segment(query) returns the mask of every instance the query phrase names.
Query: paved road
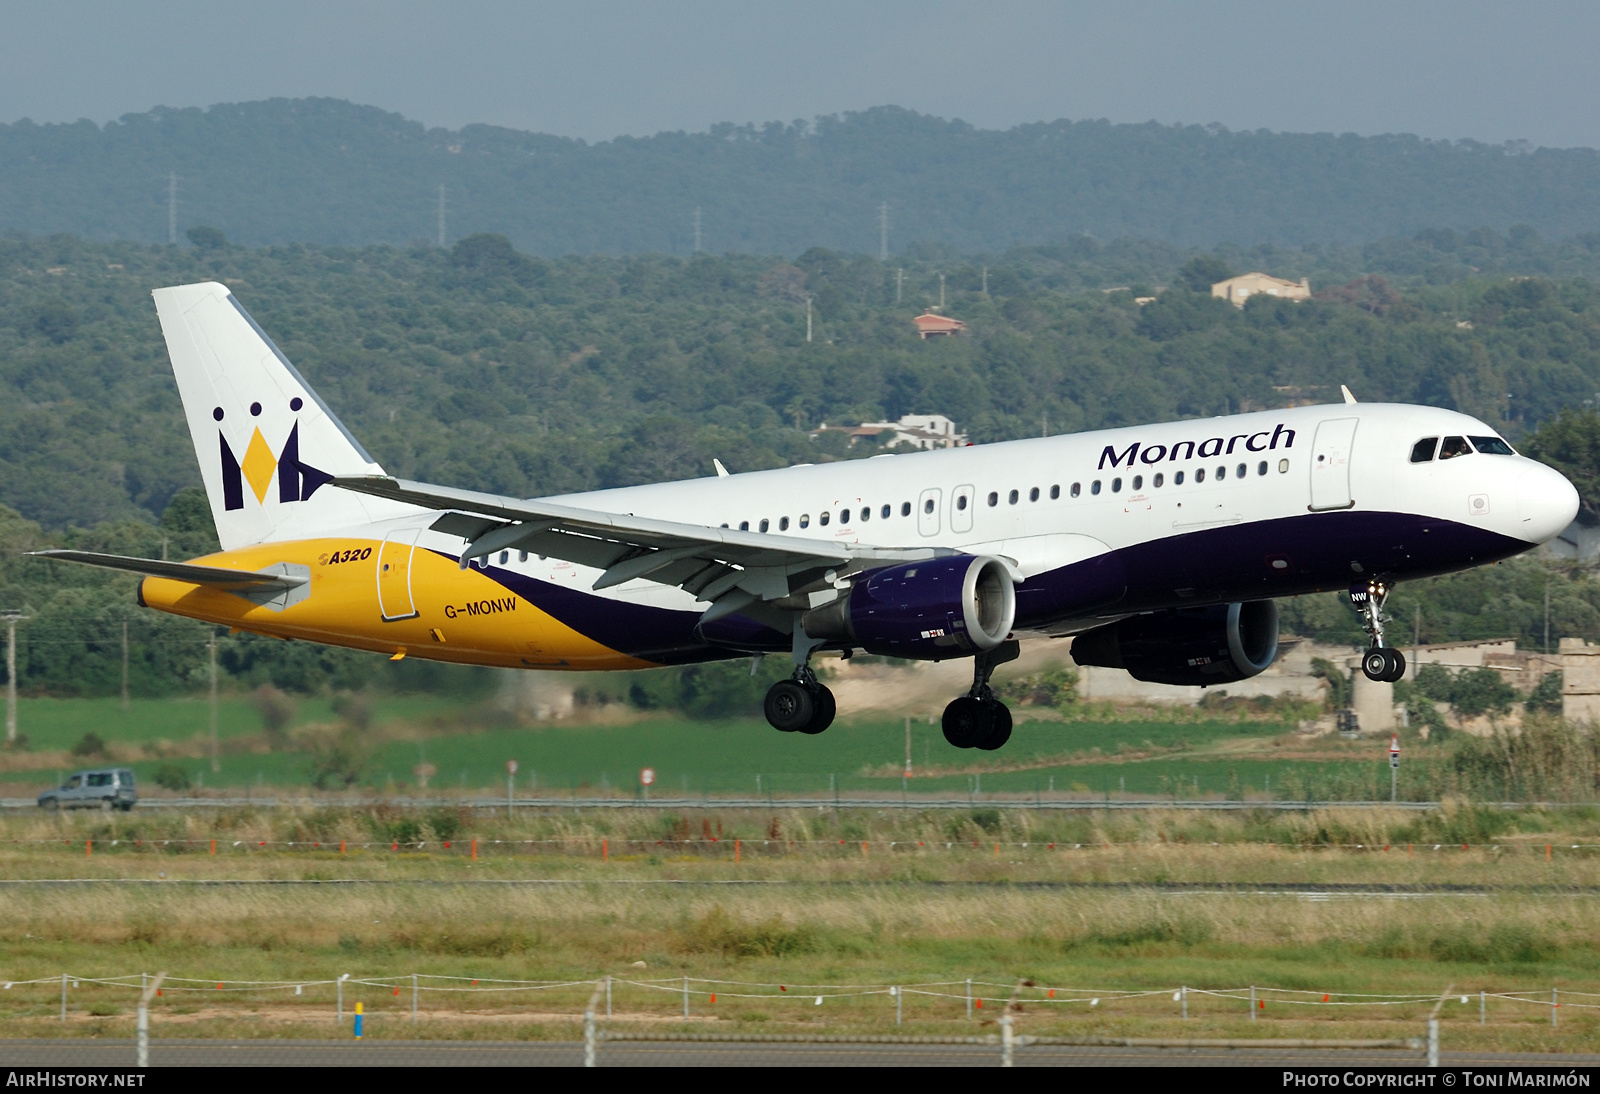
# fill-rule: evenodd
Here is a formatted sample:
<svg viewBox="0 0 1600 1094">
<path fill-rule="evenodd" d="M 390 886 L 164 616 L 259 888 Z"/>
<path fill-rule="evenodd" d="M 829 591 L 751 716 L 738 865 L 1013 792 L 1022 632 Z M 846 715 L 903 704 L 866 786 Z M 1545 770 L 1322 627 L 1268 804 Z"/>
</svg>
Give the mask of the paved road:
<svg viewBox="0 0 1600 1094">
<path fill-rule="evenodd" d="M 1394 809 L 1418 811 L 1438 810 L 1439 801 L 1296 801 L 1282 800 L 1066 799 L 990 794 L 972 798 L 896 797 L 735 797 L 641 798 L 558 797 L 518 798 L 511 803 L 516 808 L 548 810 L 590 809 L 658 810 L 811 808 L 968 810 L 978 807 L 1069 811 L 1232 810 L 1300 811 L 1334 809 Z M 494 810 L 506 809 L 506 798 L 410 798 L 356 799 L 260 796 L 256 797 L 221 796 L 197 798 L 142 798 L 137 809 L 260 808 L 313 805 L 364 809 L 378 803 L 399 807 L 459 807 Z M 0 798 L 0 809 L 38 810 L 35 798 Z M 1512 811 L 1562 803 L 1499 803 L 1499 807 Z"/>
<path fill-rule="evenodd" d="M 582 1063 L 582 1045 L 576 1042 L 316 1041 L 156 1040 L 150 1047 L 152 1066 L 352 1066 L 381 1067 L 576 1066 Z M 999 1066 L 998 1046 L 964 1045 L 620 1042 L 601 1045 L 600 1066 L 923 1066 L 968 1067 Z M 1363 1067 L 1422 1066 L 1421 1053 L 1401 1050 L 1141 1048 L 1036 1045 L 1016 1049 L 1017 1066 L 1230 1066 Z M 132 1041 L 43 1039 L 39 1040 L 0 1040 L 0 1066 L 131 1067 L 135 1058 Z M 1441 1062 L 1446 1067 L 1598 1067 L 1600 1055 L 1444 1053 Z"/>
</svg>

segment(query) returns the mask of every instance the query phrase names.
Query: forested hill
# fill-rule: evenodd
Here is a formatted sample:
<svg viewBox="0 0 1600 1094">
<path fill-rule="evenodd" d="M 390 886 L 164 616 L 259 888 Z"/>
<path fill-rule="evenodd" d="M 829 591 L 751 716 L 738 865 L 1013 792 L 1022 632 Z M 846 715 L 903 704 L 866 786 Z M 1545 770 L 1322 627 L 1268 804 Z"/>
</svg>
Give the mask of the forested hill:
<svg viewBox="0 0 1600 1094">
<path fill-rule="evenodd" d="M 1600 273 L 1600 248 L 1544 244 L 1536 237 L 1434 232 L 1353 250 L 1227 252 L 1194 256 L 1163 244 L 1078 242 L 993 256 L 985 265 L 952 257 L 892 264 L 816 249 L 799 256 L 592 256 L 546 261 L 515 252 L 502 237 L 480 235 L 440 248 L 245 248 L 198 228 L 192 245 L 96 244 L 65 238 L 0 242 L 0 502 L 55 530 L 116 519 L 156 520 L 177 490 L 200 481 L 149 291 L 160 285 L 223 279 L 387 469 L 405 477 L 523 496 L 710 474 L 713 456 L 739 471 L 846 455 L 838 434 L 808 439 L 817 425 L 945 412 L 978 442 L 1337 398 L 1340 382 L 1369 399 L 1457 406 L 1494 422 L 1513 438 L 1600 391 L 1600 290 L 1582 274 Z M 1320 298 L 1299 305 L 1258 296 L 1242 311 L 1208 295 L 1209 283 L 1233 268 L 1309 277 Z M 919 341 L 910 320 L 941 295 L 971 330 L 961 338 Z M 812 299 L 814 340 L 806 341 L 806 297 Z"/>
<path fill-rule="evenodd" d="M 167 239 L 167 176 L 178 175 L 180 229 L 208 223 L 243 243 L 402 244 L 436 237 L 439 185 L 445 185 L 450 238 L 483 231 L 505 233 L 520 250 L 542 255 L 692 251 L 694 210 L 701 210 L 704 250 L 795 254 L 813 246 L 876 254 L 881 203 L 890 204 L 892 251 L 920 241 L 971 252 L 1062 241 L 1075 234 L 1161 239 L 1184 245 L 1357 242 L 1429 227 L 1531 227 L 1550 237 L 1600 231 L 1600 153 L 1423 140 L 1413 137 L 1233 132 L 1217 127 L 1058 121 L 993 132 L 888 106 L 804 123 L 734 126 L 591 143 L 487 126 L 431 130 L 389 112 L 336 99 L 276 100 L 129 115 L 108 125 L 0 125 L 0 231 L 151 241 Z"/>
</svg>

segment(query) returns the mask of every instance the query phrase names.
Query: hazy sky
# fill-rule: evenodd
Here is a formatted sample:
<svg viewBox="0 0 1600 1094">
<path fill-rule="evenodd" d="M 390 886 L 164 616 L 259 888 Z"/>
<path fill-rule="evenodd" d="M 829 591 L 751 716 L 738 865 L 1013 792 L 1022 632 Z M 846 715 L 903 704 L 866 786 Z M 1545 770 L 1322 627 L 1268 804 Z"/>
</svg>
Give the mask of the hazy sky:
<svg viewBox="0 0 1600 1094">
<path fill-rule="evenodd" d="M 273 97 L 332 96 L 383 107 L 435 126 L 485 122 L 590 139 L 705 127 L 717 121 L 790 120 L 890 103 L 991 128 L 1062 117 L 1222 124 L 1230 128 L 1378 133 L 1600 147 L 1600 3 L 1492 3 L 1481 0 L 1255 4 L 1121 0 L 1117 3 L 810 2 L 587 3 L 288 0 L 248 4 L 201 0 L 0 2 L 0 121 L 106 121 L 127 112 Z"/>
</svg>

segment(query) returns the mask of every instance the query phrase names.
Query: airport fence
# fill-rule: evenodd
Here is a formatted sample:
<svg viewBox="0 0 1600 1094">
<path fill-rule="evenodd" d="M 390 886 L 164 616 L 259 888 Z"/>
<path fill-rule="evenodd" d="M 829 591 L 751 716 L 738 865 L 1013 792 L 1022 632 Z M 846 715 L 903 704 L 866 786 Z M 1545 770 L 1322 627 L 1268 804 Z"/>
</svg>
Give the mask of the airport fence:
<svg viewBox="0 0 1600 1094">
<path fill-rule="evenodd" d="M 1473 1026 L 1580 1023 L 1589 1033 L 1599 1029 L 1600 993 L 1560 987 L 1435 993 L 1358 993 L 1272 986 L 1099 988 L 974 979 L 940 982 L 812 984 L 635 975 L 583 980 L 501 979 L 433 974 L 343 975 L 335 979 L 217 980 L 143 973 L 90 977 L 65 974 L 4 982 L 0 994 L 0 1066 L 153 1066 L 185 1064 L 394 1063 L 617 1064 L 634 1063 L 903 1063 L 1128 1062 L 1165 1053 L 1222 1052 L 1243 1063 L 1362 1059 L 1407 1065 L 1438 1059 L 1441 1026 L 1468 1040 Z M 1112 1030 L 1123 1021 L 1154 1036 L 1116 1036 Z"/>
</svg>

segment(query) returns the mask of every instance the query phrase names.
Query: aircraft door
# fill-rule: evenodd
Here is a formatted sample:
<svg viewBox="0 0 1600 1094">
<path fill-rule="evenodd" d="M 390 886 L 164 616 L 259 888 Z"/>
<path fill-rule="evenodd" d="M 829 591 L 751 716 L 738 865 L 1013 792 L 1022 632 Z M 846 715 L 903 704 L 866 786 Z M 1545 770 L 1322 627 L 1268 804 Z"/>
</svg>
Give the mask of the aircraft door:
<svg viewBox="0 0 1600 1094">
<path fill-rule="evenodd" d="M 412 568 L 415 545 L 420 533 L 420 528 L 396 530 L 388 534 L 380 548 L 377 563 L 377 589 L 382 620 L 388 622 L 414 618 L 419 614 L 414 606 L 412 583 Z"/>
<path fill-rule="evenodd" d="M 941 523 L 939 508 L 942 491 L 936 488 L 923 490 L 919 499 L 917 513 L 919 534 L 925 537 L 937 535 L 940 531 Z"/>
<path fill-rule="evenodd" d="M 1350 486 L 1350 461 L 1355 433 L 1359 422 L 1356 417 L 1323 421 L 1318 426 L 1311 455 L 1311 498 L 1309 508 L 1313 511 L 1339 510 L 1354 507 Z"/>
<path fill-rule="evenodd" d="M 962 485 L 955 488 L 952 493 L 952 504 L 950 525 L 952 532 L 963 533 L 971 531 L 973 523 L 974 489 L 973 485 Z"/>
</svg>

